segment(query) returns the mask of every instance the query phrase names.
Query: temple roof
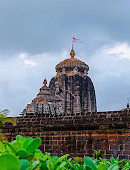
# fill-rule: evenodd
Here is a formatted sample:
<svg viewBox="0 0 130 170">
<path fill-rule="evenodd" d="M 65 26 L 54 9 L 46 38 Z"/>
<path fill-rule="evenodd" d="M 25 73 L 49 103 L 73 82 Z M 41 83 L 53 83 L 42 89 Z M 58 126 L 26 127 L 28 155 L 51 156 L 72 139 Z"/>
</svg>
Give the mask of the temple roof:
<svg viewBox="0 0 130 170">
<path fill-rule="evenodd" d="M 71 58 L 67 59 L 65 59 L 65 60 L 60 62 L 60 63 L 56 65 L 56 71 L 60 71 L 64 68 L 68 70 L 73 70 L 75 67 L 81 69 L 89 71 L 87 70 L 89 70 L 89 66 L 87 64 L 80 60 L 76 58 L 75 57 L 75 53 L 73 49 L 73 47 L 70 53 Z"/>
<path fill-rule="evenodd" d="M 39 92 L 36 97 L 32 102 L 33 103 L 40 104 L 44 104 L 48 102 L 49 101 L 53 101 L 51 102 L 56 101 L 60 99 L 56 97 L 51 95 L 50 89 L 51 88 L 47 87 L 47 81 L 45 78 L 43 82 L 43 87 L 41 87 Z"/>
</svg>

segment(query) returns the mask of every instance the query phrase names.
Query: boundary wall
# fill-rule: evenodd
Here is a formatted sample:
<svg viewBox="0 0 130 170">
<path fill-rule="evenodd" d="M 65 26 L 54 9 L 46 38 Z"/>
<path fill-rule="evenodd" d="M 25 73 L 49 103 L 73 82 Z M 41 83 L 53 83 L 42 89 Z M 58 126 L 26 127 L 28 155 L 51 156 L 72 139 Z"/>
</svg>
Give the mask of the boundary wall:
<svg viewBox="0 0 130 170">
<path fill-rule="evenodd" d="M 43 152 L 49 152 L 53 155 L 57 155 L 60 156 L 64 154 L 69 154 L 74 157 L 82 157 L 85 155 L 92 156 L 93 150 L 99 150 L 103 152 L 106 156 L 108 158 L 112 156 L 116 158 L 123 159 L 130 159 L 130 110 L 126 110 L 122 111 L 116 111 L 102 112 L 81 114 L 71 115 L 58 115 L 60 116 L 52 115 L 31 115 L 27 116 L 15 117 L 16 122 L 16 126 L 12 126 L 11 124 L 7 124 L 3 129 L 9 141 L 15 140 L 16 135 L 20 134 L 26 137 L 39 137 L 43 140 L 40 148 Z"/>
</svg>

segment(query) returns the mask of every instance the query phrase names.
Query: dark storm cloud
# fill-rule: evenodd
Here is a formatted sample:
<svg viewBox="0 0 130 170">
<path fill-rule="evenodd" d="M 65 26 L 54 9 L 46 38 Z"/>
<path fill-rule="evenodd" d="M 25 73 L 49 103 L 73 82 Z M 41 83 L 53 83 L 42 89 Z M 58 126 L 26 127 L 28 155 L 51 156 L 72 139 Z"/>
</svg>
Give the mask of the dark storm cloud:
<svg viewBox="0 0 130 170">
<path fill-rule="evenodd" d="M 90 67 L 90 73 L 89 73 L 93 80 L 95 85 L 97 95 L 98 109 L 101 110 L 108 110 L 120 109 L 124 104 L 128 95 L 130 94 L 128 77 L 130 73 L 129 68 L 130 64 L 129 55 L 130 33 L 129 35 L 130 25 L 130 17 L 129 13 L 130 9 L 130 0 L 123 1 L 121 0 L 80 0 L 33 0 L 2 0 L 0 3 L 0 78 L 0 104 L 1 108 L 9 108 L 14 114 L 18 114 L 32 98 L 34 98 L 44 77 L 49 79 L 56 74 L 54 68 L 57 63 L 65 58 L 69 57 L 69 51 L 71 47 L 71 41 L 73 36 L 87 43 L 81 44 L 75 44 L 75 49 L 77 57 L 88 63 Z M 108 53 L 114 46 L 118 52 Z M 125 55 L 123 59 L 115 61 L 121 57 L 119 57 L 120 53 Z M 118 50 L 120 47 L 123 51 Z M 127 44 L 123 46 L 124 42 Z"/>
<path fill-rule="evenodd" d="M 36 0 L 27 0 L 29 1 L 23 0 L 18 1 L 16 0 L 10 0 L 5 1 L 1 1 L 0 8 L 0 51 L 8 51 L 12 50 L 16 51 L 23 50 L 34 53 L 44 51 L 57 50 L 70 46 L 71 39 L 74 35 L 88 41 L 94 41 L 97 43 L 98 39 L 94 39 L 100 37 L 99 44 L 105 43 L 104 40 L 105 39 L 106 43 L 109 43 L 110 39 L 123 40 L 129 41 L 129 36 L 130 21 L 129 8 L 130 2 L 128 1 L 114 0 L 116 1 L 111 0 L 107 1 L 103 0 L 97 1 L 99 0 L 85 0 L 79 1 L 71 0 Z M 104 38 L 107 34 L 109 37 Z"/>
</svg>

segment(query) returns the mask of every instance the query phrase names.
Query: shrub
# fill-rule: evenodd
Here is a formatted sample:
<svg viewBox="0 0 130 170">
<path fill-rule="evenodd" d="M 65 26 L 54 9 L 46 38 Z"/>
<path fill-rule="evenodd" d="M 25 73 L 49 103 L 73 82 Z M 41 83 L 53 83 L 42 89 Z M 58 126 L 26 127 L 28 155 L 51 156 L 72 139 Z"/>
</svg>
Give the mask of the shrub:
<svg viewBox="0 0 130 170">
<path fill-rule="evenodd" d="M 37 148 L 39 147 L 41 143 L 41 139 L 39 138 L 34 138 L 34 139 L 30 137 L 26 138 L 20 135 L 19 134 L 13 142 L 0 142 L 0 169 L 3 170 L 70 170 L 117 170 L 121 169 L 125 170 L 129 170 L 130 168 L 130 161 L 124 160 L 120 161 L 116 159 L 112 158 L 109 160 L 100 158 L 98 159 L 92 159 L 89 157 L 80 158 L 76 158 L 70 159 L 68 154 L 61 157 L 55 156 L 50 156 L 50 153 L 46 153 L 44 154 Z"/>
<path fill-rule="evenodd" d="M 7 117 L 8 113 L 9 115 L 9 111 L 10 110 L 6 109 L 2 111 L 0 111 L 0 141 L 5 141 L 6 139 L 2 131 L 2 126 L 3 128 L 6 122 L 11 123 L 14 125 L 15 125 L 15 122 L 13 118 Z"/>
</svg>

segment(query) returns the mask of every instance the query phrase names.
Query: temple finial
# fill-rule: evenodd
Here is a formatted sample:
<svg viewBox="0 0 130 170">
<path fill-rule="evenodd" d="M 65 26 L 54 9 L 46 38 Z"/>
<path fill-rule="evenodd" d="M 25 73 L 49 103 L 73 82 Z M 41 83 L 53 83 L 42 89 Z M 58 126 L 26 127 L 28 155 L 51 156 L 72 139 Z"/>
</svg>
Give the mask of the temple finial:
<svg viewBox="0 0 130 170">
<path fill-rule="evenodd" d="M 73 49 L 73 45 L 70 53 L 71 58 L 74 58 L 75 54 L 75 53 Z"/>
<path fill-rule="evenodd" d="M 127 97 L 127 109 L 129 109 L 129 107 L 130 97 Z"/>
<path fill-rule="evenodd" d="M 127 109 L 129 109 L 129 103 L 127 103 Z"/>
<path fill-rule="evenodd" d="M 47 81 L 48 80 L 44 79 L 43 83 L 46 88 L 47 85 Z"/>
</svg>

